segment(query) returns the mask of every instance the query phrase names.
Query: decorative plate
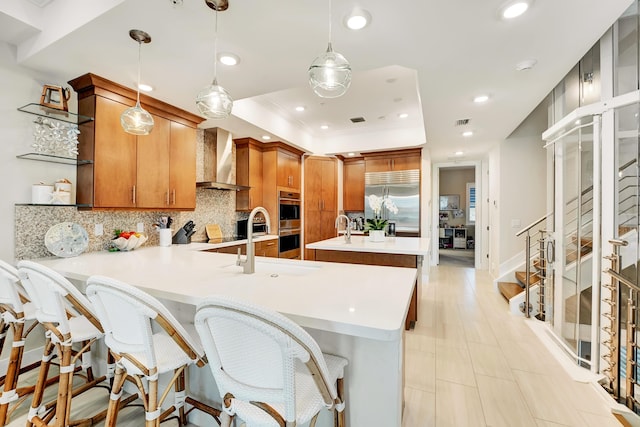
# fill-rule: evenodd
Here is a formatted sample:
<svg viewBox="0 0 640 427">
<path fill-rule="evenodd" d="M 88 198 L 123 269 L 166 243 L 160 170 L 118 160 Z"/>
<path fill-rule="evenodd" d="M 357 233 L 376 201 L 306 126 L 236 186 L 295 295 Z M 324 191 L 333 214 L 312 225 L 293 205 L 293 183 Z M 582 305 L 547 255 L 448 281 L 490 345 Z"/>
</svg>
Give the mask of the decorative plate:
<svg viewBox="0 0 640 427">
<path fill-rule="evenodd" d="M 87 249 L 89 241 L 88 235 L 85 229 L 77 223 L 67 222 L 62 222 L 51 227 L 47 232 L 45 236 L 45 245 L 51 254 L 61 257 L 72 257 L 80 255 Z"/>
</svg>

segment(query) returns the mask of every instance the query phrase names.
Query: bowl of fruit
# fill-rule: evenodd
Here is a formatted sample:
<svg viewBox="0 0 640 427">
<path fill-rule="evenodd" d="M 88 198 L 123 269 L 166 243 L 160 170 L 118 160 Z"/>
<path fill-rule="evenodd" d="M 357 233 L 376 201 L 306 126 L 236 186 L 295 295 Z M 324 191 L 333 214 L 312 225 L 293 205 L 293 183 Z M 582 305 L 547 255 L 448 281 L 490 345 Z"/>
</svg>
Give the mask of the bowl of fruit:
<svg viewBox="0 0 640 427">
<path fill-rule="evenodd" d="M 131 251 L 137 248 L 146 242 L 148 238 L 144 233 L 137 232 L 133 231 L 115 230 L 114 233 L 114 237 L 111 241 L 110 251 Z"/>
</svg>

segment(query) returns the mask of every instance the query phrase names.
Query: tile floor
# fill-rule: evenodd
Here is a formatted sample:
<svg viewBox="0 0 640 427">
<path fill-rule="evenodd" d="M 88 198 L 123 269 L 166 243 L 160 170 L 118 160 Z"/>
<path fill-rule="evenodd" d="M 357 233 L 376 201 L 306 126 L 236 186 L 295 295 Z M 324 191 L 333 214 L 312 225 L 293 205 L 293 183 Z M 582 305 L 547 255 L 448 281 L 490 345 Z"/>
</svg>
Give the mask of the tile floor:
<svg viewBox="0 0 640 427">
<path fill-rule="evenodd" d="M 405 333 L 405 401 L 403 427 L 423 427 L 508 426 L 557 427 L 562 426 L 597 427 L 620 426 L 607 407 L 602 397 L 589 384 L 574 382 L 539 340 L 522 318 L 513 317 L 507 311 L 507 303 L 495 291 L 489 273 L 468 268 L 441 266 L 430 269 L 430 279 L 422 285 L 419 319 L 414 330 Z M 119 419 L 118 426 L 139 427 L 144 416 L 140 408 L 130 408 Z M 28 404 L 18 410 L 10 426 L 24 426 Z M 82 405 L 90 414 L 92 400 L 89 396 Z M 105 397 L 101 391 L 95 401 L 102 401 Z M 162 426 L 176 426 L 176 422 L 170 421 Z M 354 427 L 389 427 L 385 426 L 349 426 Z"/>
<path fill-rule="evenodd" d="M 508 313 L 506 301 L 495 290 L 488 272 L 448 266 L 439 266 L 430 270 L 429 282 L 423 284 L 419 310 L 419 319 L 414 330 L 405 332 L 405 403 L 403 427 L 524 426 L 544 427 L 575 426 L 621 426 L 609 410 L 603 397 L 589 384 L 573 381 L 522 318 L 514 317 Z"/>
</svg>

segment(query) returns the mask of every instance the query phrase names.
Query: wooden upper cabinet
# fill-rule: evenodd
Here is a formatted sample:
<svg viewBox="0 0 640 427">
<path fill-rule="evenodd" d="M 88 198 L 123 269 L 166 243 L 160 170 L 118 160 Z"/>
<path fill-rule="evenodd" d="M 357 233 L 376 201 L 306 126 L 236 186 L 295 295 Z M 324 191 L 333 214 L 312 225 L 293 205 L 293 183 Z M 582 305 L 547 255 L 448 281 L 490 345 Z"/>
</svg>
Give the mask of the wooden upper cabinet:
<svg viewBox="0 0 640 427">
<path fill-rule="evenodd" d="M 343 169 L 343 210 L 347 212 L 357 212 L 364 211 L 365 177 L 365 164 L 364 159 L 345 159 Z"/>
<path fill-rule="evenodd" d="M 310 157 L 305 160 L 304 212 L 305 244 L 327 239 L 335 236 L 335 221 L 337 214 L 337 169 L 336 158 Z M 315 251 L 311 250 L 305 250 L 305 259 L 313 259 Z"/>
<path fill-rule="evenodd" d="M 154 116 L 154 127 L 149 135 L 137 136 L 125 133 L 120 124 L 120 116 L 125 109 L 134 105 L 137 92 L 93 74 L 86 74 L 68 82 L 78 94 L 78 114 L 94 117 L 94 121 L 80 125 L 78 160 L 89 160 L 90 163 L 78 165 L 77 173 L 77 202 L 94 208 L 125 209 L 195 209 L 196 126 L 204 119 L 190 113 L 141 94 L 141 105 Z"/>
<path fill-rule="evenodd" d="M 250 138 L 242 138 L 234 140 L 236 147 L 236 184 L 250 187 L 250 190 L 241 190 L 236 193 L 236 211 L 250 211 L 254 208 L 263 204 L 263 164 L 262 143 Z"/>
<path fill-rule="evenodd" d="M 404 150 L 372 153 L 364 154 L 366 172 L 381 172 L 406 170 L 421 169 L 421 149 L 410 149 Z"/>
<path fill-rule="evenodd" d="M 161 117 L 154 116 L 154 126 L 152 132 L 148 135 L 137 137 L 137 170 L 135 197 L 136 207 L 141 208 L 169 207 L 169 172 L 170 150 L 170 121 Z"/>
<path fill-rule="evenodd" d="M 78 203 L 92 205 L 96 207 L 135 207 L 136 165 L 137 156 L 136 141 L 136 136 L 125 133 L 120 124 L 120 115 L 128 106 L 103 97 L 95 97 L 95 116 L 100 118 L 90 123 L 95 129 L 95 138 L 86 138 L 87 134 L 85 129 L 81 129 L 78 148 L 83 160 L 85 152 L 92 152 L 93 156 L 89 160 L 93 160 L 93 164 L 78 166 L 84 170 L 78 170 Z M 86 188 L 82 173 L 93 167 L 93 173 L 88 176 L 94 183 Z"/>
<path fill-rule="evenodd" d="M 177 122 L 170 122 L 170 147 L 169 170 L 169 190 L 170 194 L 169 203 L 169 208 L 182 209 L 194 209 L 196 205 L 196 159 L 197 133 L 196 129 Z"/>
<path fill-rule="evenodd" d="M 296 190 L 300 190 L 300 156 L 283 150 L 277 150 L 277 186 Z"/>
</svg>

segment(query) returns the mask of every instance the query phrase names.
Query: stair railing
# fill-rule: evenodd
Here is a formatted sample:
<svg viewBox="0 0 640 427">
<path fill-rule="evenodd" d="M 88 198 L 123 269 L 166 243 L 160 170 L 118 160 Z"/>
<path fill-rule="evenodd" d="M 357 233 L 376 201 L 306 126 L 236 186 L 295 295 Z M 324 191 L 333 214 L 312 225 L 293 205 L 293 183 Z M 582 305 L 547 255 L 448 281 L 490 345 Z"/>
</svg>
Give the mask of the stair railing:
<svg viewBox="0 0 640 427">
<path fill-rule="evenodd" d="M 621 284 L 630 289 L 626 304 L 626 340 L 625 344 L 626 356 L 625 365 L 626 371 L 625 392 L 624 401 L 627 407 L 634 411 L 640 402 L 635 398 L 635 385 L 638 379 L 636 366 L 638 343 L 636 342 L 637 320 L 636 306 L 640 287 L 620 274 L 622 264 L 620 253 L 621 247 L 627 246 L 628 242 L 623 240 L 614 239 L 609 241 L 613 246 L 613 254 L 603 257 L 611 262 L 610 268 L 604 271 L 611 277 L 610 283 L 601 285 L 610 293 L 609 298 L 603 298 L 603 302 L 610 306 L 609 312 L 601 315 L 608 320 L 608 325 L 603 325 L 602 330 L 610 337 L 601 343 L 609 350 L 602 357 L 608 366 L 601 371 L 607 376 L 608 384 L 604 387 L 616 400 L 620 400 L 620 384 L 619 371 L 621 338 L 620 330 L 622 303 L 621 299 L 622 293 Z"/>
<path fill-rule="evenodd" d="M 516 233 L 516 238 L 525 235 L 525 298 L 524 305 L 521 309 L 526 317 L 530 317 L 530 313 L 532 308 L 530 302 L 531 272 L 531 267 L 535 258 L 536 257 L 545 256 L 539 252 L 544 252 L 546 230 L 535 228 L 540 224 L 553 215 L 553 213 L 549 213 L 535 221 L 523 229 Z M 538 304 L 543 310 L 538 313 L 544 313 L 544 292 L 539 292 L 539 299 Z M 532 236 L 537 236 L 537 241 L 538 251 L 532 251 Z M 539 290 L 545 286 L 545 279 L 544 275 L 540 275 Z"/>
</svg>

